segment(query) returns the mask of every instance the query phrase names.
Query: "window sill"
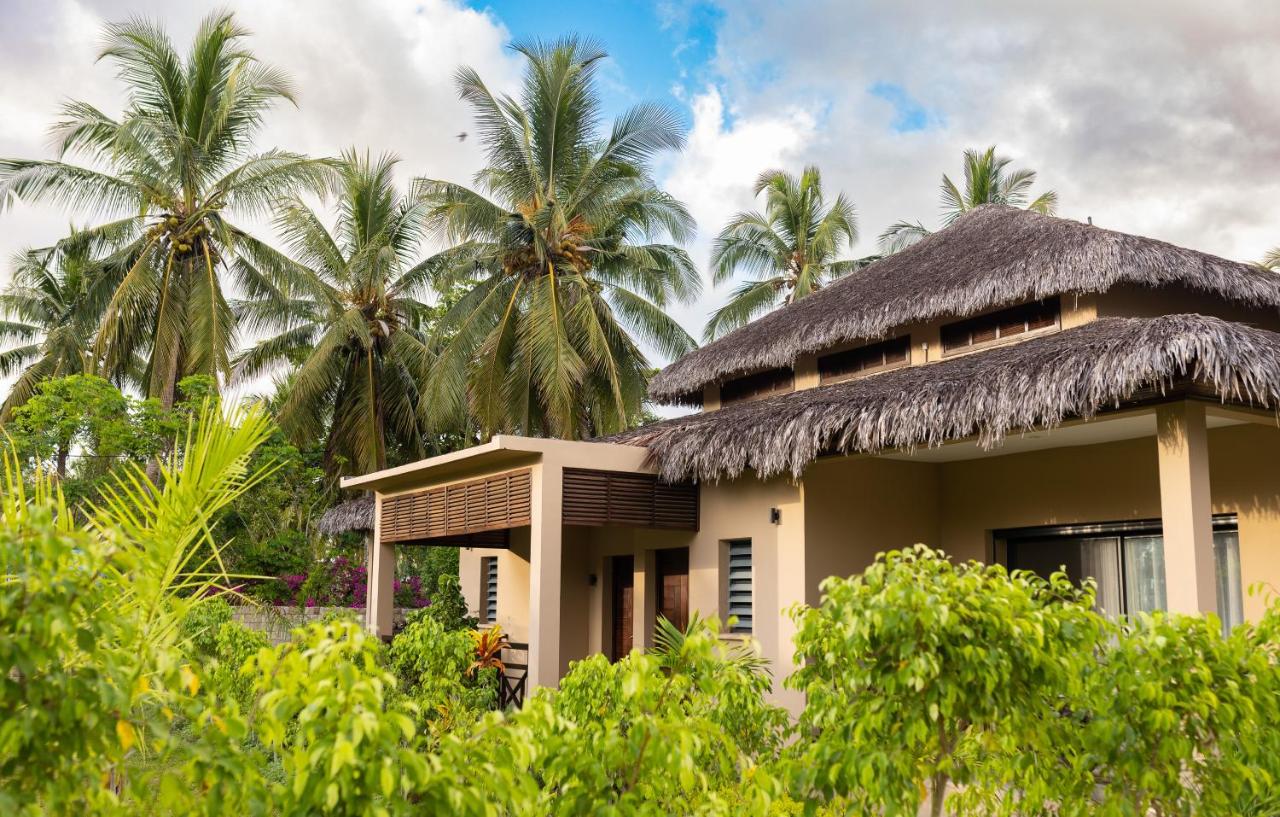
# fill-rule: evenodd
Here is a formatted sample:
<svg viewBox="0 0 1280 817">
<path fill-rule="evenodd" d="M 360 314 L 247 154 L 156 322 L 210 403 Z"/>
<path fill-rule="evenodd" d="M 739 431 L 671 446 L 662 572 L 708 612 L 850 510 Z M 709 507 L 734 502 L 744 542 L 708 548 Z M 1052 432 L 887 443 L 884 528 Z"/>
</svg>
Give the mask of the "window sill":
<svg viewBox="0 0 1280 817">
<path fill-rule="evenodd" d="M 1013 336 L 987 341 L 956 349 L 943 351 L 942 359 L 957 357 L 998 347 L 1013 345 L 1028 339 L 1054 334 L 1062 330 L 1059 324 L 1052 326 L 1021 333 Z"/>
<path fill-rule="evenodd" d="M 823 386 L 834 385 L 873 376 L 887 372 L 909 367 L 911 363 L 907 361 L 877 367 L 860 371 L 855 373 L 824 378 L 820 378 L 818 385 Z"/>
</svg>

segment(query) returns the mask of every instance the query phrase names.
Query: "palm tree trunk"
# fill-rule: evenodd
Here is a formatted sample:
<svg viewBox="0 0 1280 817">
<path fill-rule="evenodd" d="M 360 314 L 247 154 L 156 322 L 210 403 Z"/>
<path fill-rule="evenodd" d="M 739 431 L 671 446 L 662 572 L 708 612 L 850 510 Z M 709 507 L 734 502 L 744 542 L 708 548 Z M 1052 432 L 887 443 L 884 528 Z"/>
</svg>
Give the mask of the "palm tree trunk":
<svg viewBox="0 0 1280 817">
<path fill-rule="evenodd" d="M 165 368 L 159 396 L 162 409 L 166 412 L 172 409 L 175 401 L 179 367 L 179 353 L 176 342 L 164 363 Z M 160 460 L 165 452 L 157 451 L 147 462 L 145 473 L 148 480 L 154 485 L 158 481 L 160 472 Z"/>
</svg>

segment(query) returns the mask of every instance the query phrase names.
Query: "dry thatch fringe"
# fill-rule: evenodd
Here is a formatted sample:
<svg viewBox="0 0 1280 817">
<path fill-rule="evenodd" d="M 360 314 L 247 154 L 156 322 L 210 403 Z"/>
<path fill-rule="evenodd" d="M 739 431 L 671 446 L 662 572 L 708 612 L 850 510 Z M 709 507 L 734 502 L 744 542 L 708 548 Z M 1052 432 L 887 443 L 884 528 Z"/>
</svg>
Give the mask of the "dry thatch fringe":
<svg viewBox="0 0 1280 817">
<path fill-rule="evenodd" d="M 608 441 L 648 447 L 663 477 L 670 480 L 734 478 L 751 468 L 760 478 L 786 473 L 797 476 L 821 454 L 867 452 L 941 445 L 945 441 L 975 437 L 988 448 L 1012 431 L 1056 426 L 1068 417 L 1091 417 L 1099 411 L 1119 406 L 1146 387 L 1162 389 L 1187 377 L 1211 387 L 1222 399 L 1267 407 L 1280 406 L 1280 334 L 1206 316 L 1185 314 L 1145 318 L 1105 318 L 1054 334 L 929 365 L 909 367 L 839 384 L 802 391 L 663 422 L 612 437 Z"/>
<path fill-rule="evenodd" d="M 841 342 L 878 338 L 903 325 L 947 315 L 969 316 L 1003 305 L 1070 293 L 1102 292 L 1123 283 L 1156 287 L 1179 284 L 1255 307 L 1280 307 L 1280 274 L 1154 240 L 1004 206 L 985 205 L 967 213 L 952 224 L 910 248 L 875 263 L 790 306 L 775 311 L 669 365 L 650 382 L 649 393 L 654 401 L 699 403 L 703 386 L 744 372 L 793 364 L 799 355 L 823 350 Z"/>
<path fill-rule="evenodd" d="M 374 513 L 375 509 L 374 498 L 370 496 L 364 496 L 345 501 L 331 508 L 323 514 L 316 528 L 321 534 L 333 536 L 349 532 L 372 532 L 374 525 Z"/>
</svg>

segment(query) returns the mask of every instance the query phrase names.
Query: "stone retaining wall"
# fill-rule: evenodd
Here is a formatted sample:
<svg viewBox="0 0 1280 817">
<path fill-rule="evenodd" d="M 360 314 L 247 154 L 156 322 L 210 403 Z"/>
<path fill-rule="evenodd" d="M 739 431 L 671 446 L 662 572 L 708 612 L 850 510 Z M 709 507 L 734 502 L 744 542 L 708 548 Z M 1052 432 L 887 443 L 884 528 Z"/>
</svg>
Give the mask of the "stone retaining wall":
<svg viewBox="0 0 1280 817">
<path fill-rule="evenodd" d="M 275 645 L 289 640 L 290 633 L 294 628 L 320 620 L 331 614 L 347 616 L 359 622 L 364 621 L 364 608 L 334 607 L 317 607 L 303 608 L 292 606 L 245 605 L 233 608 L 233 619 L 251 629 L 264 632 Z M 402 623 L 407 610 L 397 608 L 394 612 L 394 620 L 398 623 Z"/>
</svg>

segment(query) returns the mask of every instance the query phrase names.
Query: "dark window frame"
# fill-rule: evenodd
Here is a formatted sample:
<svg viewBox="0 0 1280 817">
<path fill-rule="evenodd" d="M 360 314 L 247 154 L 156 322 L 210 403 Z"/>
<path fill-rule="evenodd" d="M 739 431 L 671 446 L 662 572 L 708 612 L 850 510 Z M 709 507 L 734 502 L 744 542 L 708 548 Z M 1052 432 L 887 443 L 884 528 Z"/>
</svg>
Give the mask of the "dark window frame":
<svg viewBox="0 0 1280 817">
<path fill-rule="evenodd" d="M 739 615 L 739 621 L 728 631 L 735 635 L 751 635 L 753 631 L 754 605 L 754 551 L 752 538 L 736 538 L 724 541 L 725 553 L 725 571 L 724 586 L 726 619 L 735 614 Z M 746 610 L 745 616 L 740 612 L 735 613 L 735 608 Z"/>
<path fill-rule="evenodd" d="M 762 399 L 780 394 L 791 393 L 795 388 L 795 373 L 791 367 L 780 367 L 762 371 L 727 381 L 720 386 L 720 398 L 722 406 Z"/>
<path fill-rule="evenodd" d="M 481 558 L 481 568 L 482 590 L 480 602 L 479 619 L 481 624 L 494 624 L 497 620 L 497 612 L 499 588 L 498 556 L 486 556 Z"/>
<path fill-rule="evenodd" d="M 1032 546 L 1041 545 L 1054 539 L 1071 540 L 1095 537 L 1116 537 L 1119 548 L 1118 554 L 1121 583 L 1119 590 L 1122 615 L 1130 615 L 1132 602 L 1123 580 L 1126 558 L 1124 540 L 1129 537 L 1163 536 L 1163 521 L 1158 518 L 1092 523 L 1037 526 L 996 530 L 992 531 L 992 540 L 997 546 L 997 559 L 1005 568 L 1010 569 L 1020 543 Z M 1236 512 L 1213 514 L 1212 527 L 1214 534 L 1239 531 L 1239 518 Z"/>
<path fill-rule="evenodd" d="M 880 342 L 824 354 L 817 359 L 820 385 L 836 383 L 910 365 L 911 335 L 902 335 Z"/>
<path fill-rule="evenodd" d="M 1014 306 L 943 325 L 940 332 L 943 355 L 958 354 L 1007 342 L 1012 338 L 1020 338 L 1053 332 L 1061 328 L 1061 302 L 1058 296 Z"/>
</svg>

